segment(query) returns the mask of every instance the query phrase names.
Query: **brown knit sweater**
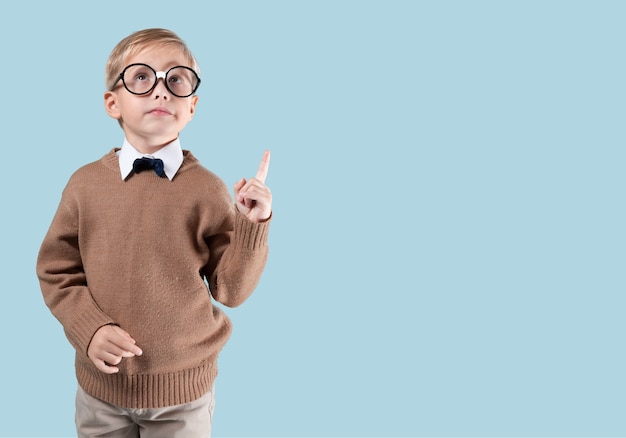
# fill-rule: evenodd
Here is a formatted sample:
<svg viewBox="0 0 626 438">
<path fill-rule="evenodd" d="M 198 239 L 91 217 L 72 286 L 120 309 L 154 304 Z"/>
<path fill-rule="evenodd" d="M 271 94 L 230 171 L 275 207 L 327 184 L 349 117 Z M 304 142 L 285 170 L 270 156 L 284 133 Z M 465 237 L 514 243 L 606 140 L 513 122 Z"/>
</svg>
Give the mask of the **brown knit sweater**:
<svg viewBox="0 0 626 438">
<path fill-rule="evenodd" d="M 247 299 L 256 286 L 266 262 L 269 221 L 260 224 L 252 223 L 238 212 L 224 183 L 215 175 L 202 166 L 189 151 L 185 151 L 183 164 L 172 181 L 147 171 L 121 179 L 117 155 L 113 149 L 99 160 L 83 167 L 73 174 L 63 192 L 60 204 L 39 252 L 37 270 L 45 302 L 62 325 L 70 342 L 76 348 L 76 372 L 79 385 L 95 397 L 125 408 L 150 408 L 170 406 L 193 401 L 209 391 L 217 372 L 217 356 L 231 334 L 231 324 L 226 315 L 212 303 L 212 298 L 227 306 L 237 306 Z M 97 329 L 108 324 L 116 324 L 128 332 L 143 350 L 143 355 L 122 360 L 119 373 L 108 375 L 98 371 L 86 354 L 90 342 Z"/>
</svg>

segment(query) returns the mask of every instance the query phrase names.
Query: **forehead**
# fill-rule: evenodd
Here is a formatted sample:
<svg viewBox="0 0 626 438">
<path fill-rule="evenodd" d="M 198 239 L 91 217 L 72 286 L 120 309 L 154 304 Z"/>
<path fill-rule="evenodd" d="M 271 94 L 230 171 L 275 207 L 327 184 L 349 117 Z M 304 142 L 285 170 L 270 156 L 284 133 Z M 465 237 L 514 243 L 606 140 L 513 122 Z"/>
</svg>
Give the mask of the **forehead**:
<svg viewBox="0 0 626 438">
<path fill-rule="evenodd" d="M 145 47 L 126 57 L 125 62 L 126 66 L 133 63 L 142 63 L 150 65 L 153 68 L 157 70 L 165 70 L 174 66 L 180 65 L 192 67 L 189 60 L 181 48 L 175 45 L 170 44 L 166 45 L 162 45 Z"/>
</svg>

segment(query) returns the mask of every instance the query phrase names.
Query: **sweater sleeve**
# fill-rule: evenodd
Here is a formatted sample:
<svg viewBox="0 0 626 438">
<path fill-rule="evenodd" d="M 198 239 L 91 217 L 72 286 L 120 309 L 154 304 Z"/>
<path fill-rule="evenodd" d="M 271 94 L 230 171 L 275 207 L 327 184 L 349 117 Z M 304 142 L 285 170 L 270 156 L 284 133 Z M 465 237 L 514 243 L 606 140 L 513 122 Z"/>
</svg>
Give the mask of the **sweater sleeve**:
<svg viewBox="0 0 626 438">
<path fill-rule="evenodd" d="M 61 323 L 71 344 L 78 350 L 86 354 L 90 341 L 97 330 L 104 325 L 116 323 L 101 310 L 91 296 L 87 283 L 80 252 L 78 233 L 79 226 L 77 208 L 73 208 L 64 192 L 63 197 L 41 246 L 38 256 L 36 270 L 45 302 L 53 314 Z"/>
<path fill-rule="evenodd" d="M 209 243 L 211 254 L 211 259 L 205 272 L 213 298 L 226 306 L 233 307 L 239 306 L 252 294 L 258 283 L 267 260 L 268 252 L 268 234 L 271 218 L 261 223 L 255 223 L 250 221 L 234 207 L 234 231 L 214 236 Z"/>
</svg>

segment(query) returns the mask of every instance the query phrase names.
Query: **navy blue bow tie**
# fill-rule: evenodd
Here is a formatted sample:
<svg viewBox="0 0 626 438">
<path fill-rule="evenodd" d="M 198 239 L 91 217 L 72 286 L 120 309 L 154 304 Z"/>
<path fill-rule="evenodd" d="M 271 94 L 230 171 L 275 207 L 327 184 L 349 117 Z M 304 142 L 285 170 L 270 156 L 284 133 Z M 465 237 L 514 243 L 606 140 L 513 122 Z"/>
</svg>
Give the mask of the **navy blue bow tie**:
<svg viewBox="0 0 626 438">
<path fill-rule="evenodd" d="M 157 158 L 141 157 L 143 158 L 136 159 L 133 164 L 133 170 L 135 173 L 139 173 L 144 170 L 153 169 L 159 177 L 163 177 L 165 174 L 164 169 L 164 165 L 162 160 Z"/>
</svg>

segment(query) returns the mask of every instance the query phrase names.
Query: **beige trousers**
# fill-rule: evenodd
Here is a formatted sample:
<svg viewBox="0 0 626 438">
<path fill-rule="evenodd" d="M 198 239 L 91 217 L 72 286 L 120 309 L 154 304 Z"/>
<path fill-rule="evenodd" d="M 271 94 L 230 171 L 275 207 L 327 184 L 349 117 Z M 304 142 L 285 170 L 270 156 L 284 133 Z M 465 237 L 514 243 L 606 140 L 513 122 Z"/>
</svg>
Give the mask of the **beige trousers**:
<svg viewBox="0 0 626 438">
<path fill-rule="evenodd" d="M 94 437 L 127 438 L 173 438 L 177 437 L 200 438 L 210 438 L 211 429 L 214 406 L 214 388 L 199 399 L 186 404 L 164 408 L 148 409 L 126 409 L 107 403 L 88 394 L 79 386 L 76 397 L 76 423 L 78 438 Z"/>
</svg>

